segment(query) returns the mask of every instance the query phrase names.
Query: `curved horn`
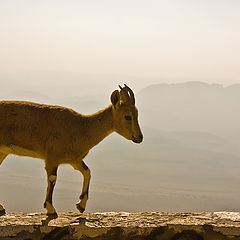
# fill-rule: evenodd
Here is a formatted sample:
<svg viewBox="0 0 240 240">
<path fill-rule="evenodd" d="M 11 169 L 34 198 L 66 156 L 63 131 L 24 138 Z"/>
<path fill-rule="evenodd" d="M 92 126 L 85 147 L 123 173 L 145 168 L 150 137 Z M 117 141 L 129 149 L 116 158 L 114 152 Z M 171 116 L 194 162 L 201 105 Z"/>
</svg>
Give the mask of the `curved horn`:
<svg viewBox="0 0 240 240">
<path fill-rule="evenodd" d="M 135 105 L 135 99 L 133 91 L 125 84 L 124 83 L 125 89 L 126 87 L 128 91 L 130 96 L 130 100 L 133 105 Z"/>
<path fill-rule="evenodd" d="M 129 97 L 128 92 L 126 87 L 121 87 L 119 84 L 120 90 L 121 88 L 120 93 L 120 98 L 122 101 L 123 102 L 129 102 L 130 98 Z"/>
</svg>

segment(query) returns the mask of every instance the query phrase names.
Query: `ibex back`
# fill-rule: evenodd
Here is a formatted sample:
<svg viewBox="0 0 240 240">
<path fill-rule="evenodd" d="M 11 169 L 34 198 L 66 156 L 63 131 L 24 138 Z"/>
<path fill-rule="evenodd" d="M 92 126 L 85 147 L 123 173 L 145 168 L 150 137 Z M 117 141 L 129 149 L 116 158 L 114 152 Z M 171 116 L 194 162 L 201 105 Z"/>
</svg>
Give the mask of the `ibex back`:
<svg viewBox="0 0 240 240">
<path fill-rule="evenodd" d="M 83 161 L 89 150 L 114 131 L 118 133 L 127 139 L 137 143 L 142 143 L 143 137 L 138 122 L 138 113 L 136 108 L 134 95 L 131 89 L 126 85 L 115 91 L 111 95 L 111 105 L 104 109 L 92 115 L 86 116 L 80 114 L 70 109 L 58 106 L 45 105 L 28 102 L 16 101 L 0 101 L 0 165 L 8 154 L 14 154 L 22 156 L 28 156 L 36 158 L 42 158 L 45 162 L 45 168 L 47 175 L 47 191 L 44 206 L 46 208 L 49 218 L 56 218 L 57 214 L 52 202 L 53 191 L 57 178 L 57 169 L 60 164 L 69 164 L 82 173 L 84 178 L 80 200 L 76 205 L 79 211 L 84 212 L 88 198 L 88 194 L 90 179 L 90 170 Z M 5 211 L 4 207 L 0 203 L 0 215 L 4 215 Z"/>
</svg>

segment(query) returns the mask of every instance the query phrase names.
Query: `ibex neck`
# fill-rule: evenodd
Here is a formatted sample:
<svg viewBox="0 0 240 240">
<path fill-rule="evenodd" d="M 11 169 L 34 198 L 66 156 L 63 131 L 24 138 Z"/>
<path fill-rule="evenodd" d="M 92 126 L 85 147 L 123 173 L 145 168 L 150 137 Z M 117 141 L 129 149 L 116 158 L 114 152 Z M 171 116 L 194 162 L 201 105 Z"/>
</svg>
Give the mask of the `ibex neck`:
<svg viewBox="0 0 240 240">
<path fill-rule="evenodd" d="M 88 124 L 86 133 L 89 141 L 89 147 L 91 148 L 96 145 L 100 142 L 106 137 L 113 132 L 113 124 L 112 109 L 112 105 L 111 105 L 105 109 L 98 112 L 92 115 L 86 116 L 85 115 Z"/>
</svg>

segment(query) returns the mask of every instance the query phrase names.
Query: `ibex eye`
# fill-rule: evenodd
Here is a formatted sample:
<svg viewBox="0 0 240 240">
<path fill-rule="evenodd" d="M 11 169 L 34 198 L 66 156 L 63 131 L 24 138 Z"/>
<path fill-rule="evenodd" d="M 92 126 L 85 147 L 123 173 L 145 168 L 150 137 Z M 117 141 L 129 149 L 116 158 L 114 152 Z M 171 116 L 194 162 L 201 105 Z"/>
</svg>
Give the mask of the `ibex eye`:
<svg viewBox="0 0 240 240">
<path fill-rule="evenodd" d="M 125 116 L 125 119 L 128 120 L 132 120 L 132 117 L 130 116 Z"/>
</svg>

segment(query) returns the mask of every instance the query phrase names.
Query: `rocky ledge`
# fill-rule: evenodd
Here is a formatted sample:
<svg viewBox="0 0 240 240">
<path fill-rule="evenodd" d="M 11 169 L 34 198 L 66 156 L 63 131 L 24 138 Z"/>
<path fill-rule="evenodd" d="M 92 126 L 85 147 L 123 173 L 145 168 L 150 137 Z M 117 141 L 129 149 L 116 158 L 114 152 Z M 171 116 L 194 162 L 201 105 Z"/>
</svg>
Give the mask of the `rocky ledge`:
<svg viewBox="0 0 240 240">
<path fill-rule="evenodd" d="M 16 239 L 20 240 L 61 239 L 76 240 L 74 239 L 86 240 L 88 239 L 101 240 L 109 239 L 114 240 L 141 240 L 145 239 L 152 240 L 229 240 L 240 240 L 240 213 L 233 212 L 195 213 L 170 213 L 152 212 L 146 213 L 108 212 L 106 213 L 86 213 L 82 214 L 70 213 L 60 213 L 58 218 L 50 221 L 46 220 L 46 215 L 41 213 L 11 213 L 0 217 L 0 240 L 8 240 Z"/>
</svg>

